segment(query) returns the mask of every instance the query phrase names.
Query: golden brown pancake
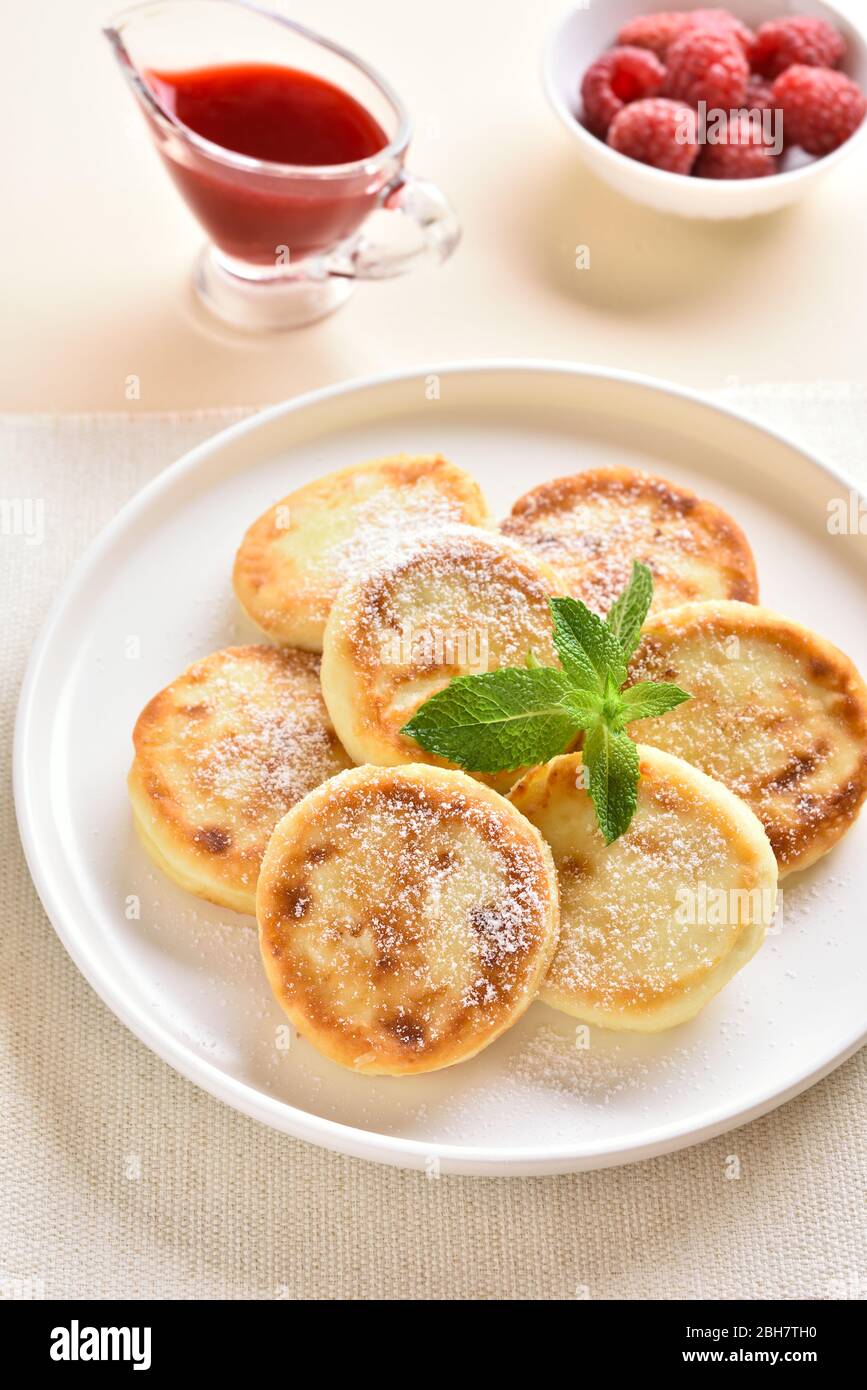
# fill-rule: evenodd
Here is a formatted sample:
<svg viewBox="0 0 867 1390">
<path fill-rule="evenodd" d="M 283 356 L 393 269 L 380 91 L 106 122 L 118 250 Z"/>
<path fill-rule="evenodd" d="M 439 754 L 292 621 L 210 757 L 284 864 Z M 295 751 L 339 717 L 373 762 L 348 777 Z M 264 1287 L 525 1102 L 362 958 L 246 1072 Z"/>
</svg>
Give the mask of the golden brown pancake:
<svg viewBox="0 0 867 1390">
<path fill-rule="evenodd" d="M 757 603 L 758 587 L 754 558 L 743 532 L 723 510 L 686 489 L 654 476 L 624 468 L 599 468 L 545 483 L 520 497 L 500 529 L 529 548 L 555 570 L 561 582 L 561 592 L 584 601 L 594 612 L 604 615 L 629 581 L 633 560 L 649 566 L 654 580 L 653 613 L 697 599 L 727 598 Z"/>
<path fill-rule="evenodd" d="M 637 809 L 626 833 L 606 847 L 584 781 L 581 753 L 563 755 L 529 773 L 512 791 L 509 799 L 536 825 L 552 848 L 559 881 L 561 908 L 560 944 L 540 995 L 543 1001 L 586 1022 L 616 1029 L 656 1031 L 677 1025 L 695 1016 L 757 950 L 774 915 L 777 873 L 774 857 L 761 825 L 749 808 L 728 790 L 678 758 L 641 745 Z"/>
<path fill-rule="evenodd" d="M 421 456 L 400 455 L 344 468 L 306 484 L 270 508 L 248 529 L 236 557 L 233 580 L 237 597 L 250 618 L 272 641 L 321 652 L 324 627 L 333 602 L 342 583 L 402 542 L 413 530 L 459 523 L 490 525 L 487 506 L 477 483 L 465 472 L 439 455 Z"/>
<path fill-rule="evenodd" d="M 521 548 L 494 533 L 456 525 L 426 537 L 349 581 L 337 596 L 326 630 L 322 666 L 323 694 L 336 730 L 354 760 L 383 766 L 414 762 L 449 765 L 400 732 L 421 704 L 459 675 L 475 674 L 505 666 L 523 666 L 531 649 L 542 664 L 557 665 L 549 597 L 557 585 L 553 575 Z M 506 775 L 503 785 L 509 787 L 517 774 Z"/>
<path fill-rule="evenodd" d="M 557 885 L 550 853 L 537 831 L 502 797 L 462 773 L 418 764 L 395 768 L 361 767 L 341 774 L 305 797 L 278 824 L 264 858 L 256 897 L 262 959 L 277 1000 L 301 1034 L 329 1058 L 359 1073 L 401 1075 L 438 1069 L 469 1058 L 488 1045 L 522 1015 L 535 996 L 557 946 Z"/>
<path fill-rule="evenodd" d="M 297 801 L 330 776 L 352 765 L 336 736 L 321 697 L 318 658 L 310 653 L 264 646 L 221 649 L 193 665 L 149 702 L 137 720 L 133 736 L 135 755 L 128 782 L 136 827 L 147 851 L 161 869 L 185 889 L 216 904 L 246 913 L 255 913 L 255 891 L 261 860 L 275 824 Z"/>
<path fill-rule="evenodd" d="M 689 760 L 742 797 L 762 821 L 778 861 L 780 875 L 807 867 L 828 851 L 852 825 L 867 795 L 867 688 L 849 658 L 817 634 L 767 609 L 733 602 L 693 603 L 656 616 L 644 629 L 643 639 L 630 668 L 630 680 L 672 681 L 691 693 L 691 699 L 663 717 L 636 722 L 630 729 L 633 736 Z"/>
</svg>

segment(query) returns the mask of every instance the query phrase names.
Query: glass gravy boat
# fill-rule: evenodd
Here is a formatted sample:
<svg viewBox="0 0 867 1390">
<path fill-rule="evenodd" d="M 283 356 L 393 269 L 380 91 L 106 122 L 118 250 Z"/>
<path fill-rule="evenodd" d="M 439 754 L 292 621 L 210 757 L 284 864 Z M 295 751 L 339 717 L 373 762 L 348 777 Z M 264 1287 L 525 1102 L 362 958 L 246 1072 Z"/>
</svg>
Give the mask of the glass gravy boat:
<svg viewBox="0 0 867 1390">
<path fill-rule="evenodd" d="M 294 21 L 244 0 L 147 0 L 120 13 L 104 30 L 123 73 L 142 110 L 158 150 L 174 182 L 209 237 L 195 267 L 195 285 L 201 299 L 222 321 L 249 330 L 282 329 L 303 325 L 333 311 L 347 299 L 356 280 L 390 278 L 426 261 L 443 262 L 458 245 L 460 229 L 448 201 L 437 187 L 408 173 L 403 165 L 412 130 L 405 107 L 389 85 L 358 57 Z M 172 107 L 172 77 L 238 69 L 245 65 L 290 68 L 289 76 L 320 78 L 372 117 L 386 143 L 369 156 L 340 164 L 286 164 L 249 155 L 213 142 L 180 120 Z"/>
</svg>

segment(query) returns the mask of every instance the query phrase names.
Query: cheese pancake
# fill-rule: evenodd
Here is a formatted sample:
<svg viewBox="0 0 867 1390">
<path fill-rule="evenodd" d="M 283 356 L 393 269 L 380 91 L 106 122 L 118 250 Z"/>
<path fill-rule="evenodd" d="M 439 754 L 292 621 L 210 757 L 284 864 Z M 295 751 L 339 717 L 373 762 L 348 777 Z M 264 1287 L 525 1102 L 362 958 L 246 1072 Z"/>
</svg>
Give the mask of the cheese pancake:
<svg viewBox="0 0 867 1390">
<path fill-rule="evenodd" d="M 630 680 L 672 681 L 690 692 L 693 698 L 662 718 L 643 720 L 631 726 L 632 735 L 689 760 L 745 799 L 765 826 L 782 875 L 809 866 L 829 850 L 852 825 L 867 794 L 867 688 L 851 661 L 830 643 L 804 627 L 765 608 L 731 602 L 693 603 L 657 616 L 646 627 L 630 668 Z"/>
<path fill-rule="evenodd" d="M 519 1018 L 533 1000 L 553 956 L 558 930 L 557 884 L 551 854 L 538 832 L 502 797 L 462 773 L 418 765 L 395 768 L 362 767 L 341 774 L 308 795 L 281 820 L 268 847 L 259 880 L 257 907 L 262 959 L 275 996 L 299 1032 L 327 1057 L 359 1073 L 402 1075 L 438 1069 L 474 1056 Z"/>
<path fill-rule="evenodd" d="M 419 540 L 418 544 L 350 581 L 337 597 L 326 630 L 322 664 L 322 690 L 336 731 L 355 762 L 385 766 L 417 761 L 450 767 L 448 761 L 428 753 L 400 731 L 420 706 L 454 677 L 525 664 L 531 649 L 542 664 L 557 665 L 549 600 L 556 582 L 553 575 L 517 546 L 494 533 L 456 526 Z M 507 790 L 518 773 L 499 775 L 494 784 Z"/>
<path fill-rule="evenodd" d="M 773 853 L 759 821 L 742 800 L 689 764 L 653 748 L 641 746 L 637 809 L 626 833 L 606 847 L 584 779 L 581 753 L 563 755 L 529 773 L 511 792 L 510 799 L 539 829 L 553 851 L 560 889 L 561 926 L 559 947 L 540 994 L 543 1001 L 583 1021 L 609 1028 L 653 1032 L 680 1024 L 696 1015 L 758 949 L 775 911 L 777 871 Z"/>
<path fill-rule="evenodd" d="M 261 860 L 275 824 L 299 799 L 330 776 L 352 765 L 336 736 L 321 697 L 318 658 L 309 653 L 262 645 L 221 649 L 193 665 L 147 704 L 133 732 L 135 755 L 128 782 L 135 823 L 146 850 L 161 869 L 185 889 L 216 904 L 244 913 L 255 913 L 255 891 Z"/>
<path fill-rule="evenodd" d="M 236 596 L 251 619 L 272 641 L 321 652 L 324 628 L 332 603 L 344 581 L 401 542 L 417 527 L 438 527 L 451 523 L 490 525 L 487 506 L 477 483 L 466 473 L 439 455 L 421 456 L 399 455 L 335 471 L 298 489 L 273 506 L 249 528 L 238 551 L 233 574 Z"/>
<path fill-rule="evenodd" d="M 625 468 L 599 468 L 545 483 L 520 498 L 500 528 L 552 566 L 561 581 L 561 591 L 583 601 L 594 611 L 603 616 L 629 581 L 633 560 L 649 566 L 655 583 L 651 613 L 692 600 L 722 598 L 758 602 L 758 587 L 755 564 L 749 545 L 739 526 L 719 507 L 663 479 Z"/>
</svg>

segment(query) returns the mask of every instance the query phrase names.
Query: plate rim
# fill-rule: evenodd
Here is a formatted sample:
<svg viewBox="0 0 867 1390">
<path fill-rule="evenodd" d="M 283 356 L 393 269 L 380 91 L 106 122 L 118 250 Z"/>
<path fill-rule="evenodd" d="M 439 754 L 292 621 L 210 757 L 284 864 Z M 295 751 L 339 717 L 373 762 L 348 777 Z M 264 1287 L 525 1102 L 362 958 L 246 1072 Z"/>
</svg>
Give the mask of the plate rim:
<svg viewBox="0 0 867 1390">
<path fill-rule="evenodd" d="M 340 381 L 275 403 L 223 428 L 182 455 L 134 493 L 96 535 L 66 577 L 51 604 L 29 654 L 16 711 L 13 747 L 13 790 L 19 833 L 30 875 L 52 927 L 77 968 L 107 1007 L 142 1043 L 185 1078 L 236 1110 L 281 1132 L 343 1154 L 402 1167 L 422 1168 L 433 1154 L 448 1172 L 480 1176 L 547 1175 L 630 1163 L 692 1146 L 759 1118 L 803 1092 L 852 1056 L 867 1040 L 867 1019 L 847 1041 L 822 1054 L 814 1067 L 782 1089 L 772 1087 L 737 1104 L 711 1108 L 690 1120 L 660 1125 L 635 1140 L 612 1145 L 611 1139 L 567 1145 L 491 1147 L 427 1141 L 379 1133 L 305 1111 L 231 1076 L 182 1040 L 173 1038 L 125 990 L 80 937 L 74 912 L 65 906 L 39 849 L 35 812 L 25 759 L 41 669 L 67 606 L 122 531 L 163 492 L 172 490 L 178 480 L 195 471 L 211 454 L 274 421 L 323 402 L 416 378 L 507 372 L 549 374 L 596 379 L 657 392 L 744 424 L 796 453 L 835 482 L 863 497 L 863 488 L 842 469 L 823 460 L 785 432 L 764 423 L 735 406 L 710 399 L 700 391 L 643 373 L 563 359 L 506 357 L 415 364 Z"/>
</svg>

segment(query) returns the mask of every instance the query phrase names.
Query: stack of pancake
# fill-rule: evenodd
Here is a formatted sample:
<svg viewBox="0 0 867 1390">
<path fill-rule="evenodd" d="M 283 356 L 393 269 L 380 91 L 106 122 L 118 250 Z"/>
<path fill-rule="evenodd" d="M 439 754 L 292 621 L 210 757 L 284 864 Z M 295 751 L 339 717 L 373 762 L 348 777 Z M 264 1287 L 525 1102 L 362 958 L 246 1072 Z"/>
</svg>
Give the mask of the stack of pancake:
<svg viewBox="0 0 867 1390">
<path fill-rule="evenodd" d="M 398 1075 L 430 1070 L 467 1059 L 500 1036 L 537 998 L 584 1021 L 611 1028 L 654 1031 L 692 1018 L 756 952 L 774 916 L 777 878 L 816 862 L 851 826 L 867 793 L 867 689 L 847 656 L 806 628 L 759 606 L 755 563 L 743 531 L 718 506 L 662 479 L 620 468 L 590 470 L 534 488 L 498 528 L 474 479 L 437 455 L 401 456 L 353 466 L 302 487 L 272 506 L 244 535 L 233 567 L 236 597 L 268 642 L 224 649 L 199 660 L 151 700 L 137 720 L 129 785 L 136 827 L 154 862 L 187 891 L 257 920 L 264 971 L 287 1016 L 321 1052 L 355 1071 Z M 638 807 L 627 832 L 607 847 L 595 818 L 578 746 L 543 766 L 470 777 L 400 732 L 418 708 L 454 677 L 536 661 L 556 666 L 549 596 L 568 593 L 602 615 L 625 585 L 635 559 L 651 568 L 655 596 L 628 679 L 676 682 L 692 695 L 686 704 L 629 730 L 640 741 Z"/>
</svg>

